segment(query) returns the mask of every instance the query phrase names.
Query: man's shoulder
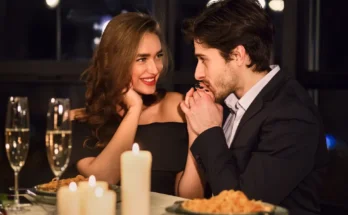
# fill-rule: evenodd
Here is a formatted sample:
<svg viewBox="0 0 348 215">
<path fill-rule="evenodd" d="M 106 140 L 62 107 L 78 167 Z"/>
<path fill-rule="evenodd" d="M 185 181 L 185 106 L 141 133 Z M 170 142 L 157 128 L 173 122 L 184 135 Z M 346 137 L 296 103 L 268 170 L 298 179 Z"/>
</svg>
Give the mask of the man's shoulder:
<svg viewBox="0 0 348 215">
<path fill-rule="evenodd" d="M 272 101 L 270 101 L 272 105 L 270 106 L 272 109 L 271 116 L 279 118 L 280 117 L 284 117 L 296 119 L 306 119 L 312 121 L 318 121 L 319 117 L 319 112 L 315 104 L 313 99 L 311 98 L 309 94 L 297 81 L 293 79 L 289 79 L 279 91 Z"/>
</svg>

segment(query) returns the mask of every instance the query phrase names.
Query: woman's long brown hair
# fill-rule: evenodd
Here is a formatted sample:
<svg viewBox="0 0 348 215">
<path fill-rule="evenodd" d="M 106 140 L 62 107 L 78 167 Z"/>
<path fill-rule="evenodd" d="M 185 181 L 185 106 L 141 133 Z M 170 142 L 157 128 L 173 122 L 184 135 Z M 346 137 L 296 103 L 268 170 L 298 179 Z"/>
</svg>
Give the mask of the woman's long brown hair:
<svg viewBox="0 0 348 215">
<path fill-rule="evenodd" d="M 116 107 L 120 107 L 125 113 L 128 111 L 126 105 L 123 101 L 123 95 L 128 91 L 131 80 L 131 67 L 135 59 L 137 53 L 139 42 L 145 33 L 153 33 L 157 35 L 161 41 L 164 58 L 163 57 L 164 72 L 168 67 L 168 54 L 161 35 L 158 23 L 150 16 L 146 14 L 130 12 L 119 15 L 113 18 L 108 24 L 103 34 L 99 45 L 95 51 L 90 66 L 86 69 L 82 75 L 82 79 L 86 81 L 86 91 L 85 95 L 86 103 L 86 109 L 83 115 L 78 114 L 77 117 L 80 121 L 84 121 L 88 123 L 92 131 L 92 138 L 97 140 L 96 147 L 103 147 L 109 142 L 117 128 L 119 123 L 123 117 L 116 111 Z M 162 91 L 152 96 L 146 96 L 146 100 L 150 100 L 152 104 L 163 98 L 165 93 Z"/>
</svg>

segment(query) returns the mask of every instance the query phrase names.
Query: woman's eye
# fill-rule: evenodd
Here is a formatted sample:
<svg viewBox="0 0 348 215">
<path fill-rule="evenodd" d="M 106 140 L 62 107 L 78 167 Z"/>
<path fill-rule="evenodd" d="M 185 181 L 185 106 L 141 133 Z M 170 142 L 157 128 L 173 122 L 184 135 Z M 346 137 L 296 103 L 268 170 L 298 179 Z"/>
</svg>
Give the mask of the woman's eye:
<svg viewBox="0 0 348 215">
<path fill-rule="evenodd" d="M 140 62 L 142 62 L 146 61 L 146 58 L 139 58 L 135 61 Z"/>
<path fill-rule="evenodd" d="M 162 56 L 165 54 L 161 53 L 157 55 L 157 59 L 158 58 L 164 57 Z"/>
</svg>

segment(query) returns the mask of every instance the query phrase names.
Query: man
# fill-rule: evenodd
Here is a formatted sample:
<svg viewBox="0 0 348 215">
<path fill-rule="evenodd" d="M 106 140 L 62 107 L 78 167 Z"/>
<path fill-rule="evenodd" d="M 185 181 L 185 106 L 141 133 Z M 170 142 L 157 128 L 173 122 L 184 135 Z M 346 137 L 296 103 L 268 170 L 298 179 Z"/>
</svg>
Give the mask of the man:
<svg viewBox="0 0 348 215">
<path fill-rule="evenodd" d="M 318 110 L 305 90 L 300 86 L 298 82 L 288 77 L 280 70 L 279 66 L 269 66 L 270 54 L 273 41 L 273 29 L 271 21 L 259 4 L 257 0 L 222 0 L 209 6 L 197 17 L 187 23 L 184 30 L 187 36 L 193 40 L 198 61 L 195 73 L 195 77 L 207 90 L 190 90 L 186 95 L 185 102 L 181 103 L 181 107 L 186 116 L 189 134 L 194 141 L 190 148 L 191 152 L 215 195 L 224 190 L 233 189 L 243 191 L 249 198 L 256 199 L 282 206 L 288 209 L 291 214 L 320 214 L 320 208 L 318 190 L 328 157 L 325 142 L 324 133 Z M 218 102 L 224 102 L 231 112 L 222 128 L 222 108 Z M 206 92 L 208 89 L 214 96 Z"/>
</svg>

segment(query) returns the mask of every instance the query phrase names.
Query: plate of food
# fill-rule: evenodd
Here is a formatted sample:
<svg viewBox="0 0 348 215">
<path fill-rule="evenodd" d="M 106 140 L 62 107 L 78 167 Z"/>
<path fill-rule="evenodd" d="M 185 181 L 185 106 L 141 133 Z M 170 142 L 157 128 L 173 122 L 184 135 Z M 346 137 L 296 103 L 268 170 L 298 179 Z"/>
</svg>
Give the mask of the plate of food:
<svg viewBox="0 0 348 215">
<path fill-rule="evenodd" d="M 230 190 L 228 191 L 222 191 L 219 195 L 211 197 L 210 199 L 196 199 L 176 202 L 171 206 L 166 208 L 166 211 L 172 213 L 190 215 L 288 215 L 288 211 L 284 208 L 260 201 L 253 200 L 249 200 L 243 192 L 239 191 Z"/>
<path fill-rule="evenodd" d="M 47 183 L 34 186 L 33 190 L 36 194 L 48 196 L 56 196 L 56 191 L 58 186 L 58 182 L 57 178 L 53 178 L 52 181 Z M 78 183 L 79 182 L 84 181 L 88 181 L 88 179 L 81 175 L 77 175 L 76 177 L 72 178 L 63 179 L 59 180 L 59 186 L 67 186 L 72 182 Z"/>
<path fill-rule="evenodd" d="M 40 184 L 35 186 L 31 189 L 27 191 L 28 194 L 33 197 L 38 201 L 43 203 L 52 204 L 56 204 L 56 192 L 58 184 L 58 180 L 54 178 L 52 181 L 44 184 Z M 68 178 L 59 180 L 59 186 L 68 186 L 71 182 L 75 182 L 78 183 L 82 181 L 88 181 L 88 179 L 81 175 L 77 175 L 76 177 L 72 178 Z M 119 202 L 121 197 L 120 193 L 121 191 L 120 187 L 116 185 L 109 185 L 109 189 L 115 191 L 117 196 L 117 202 Z"/>
</svg>

